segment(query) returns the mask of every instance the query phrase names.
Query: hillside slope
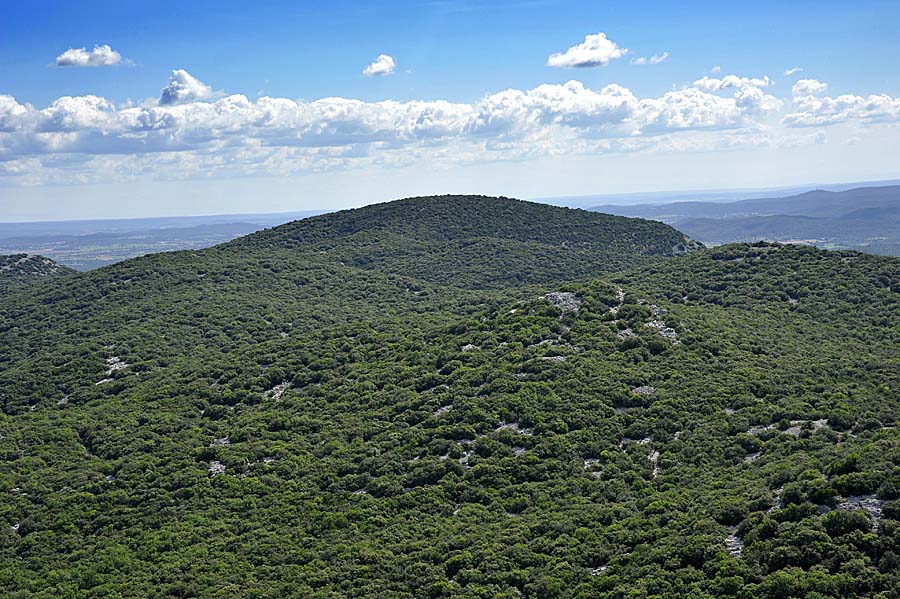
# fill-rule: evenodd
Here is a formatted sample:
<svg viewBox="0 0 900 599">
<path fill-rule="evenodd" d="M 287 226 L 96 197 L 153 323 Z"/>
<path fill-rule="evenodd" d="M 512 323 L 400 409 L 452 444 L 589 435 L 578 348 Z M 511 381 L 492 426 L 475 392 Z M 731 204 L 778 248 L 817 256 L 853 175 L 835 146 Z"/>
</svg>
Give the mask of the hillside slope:
<svg viewBox="0 0 900 599">
<path fill-rule="evenodd" d="M 405 273 L 405 259 L 430 257 L 422 238 L 479 239 L 430 227 L 393 236 L 361 222 L 339 226 L 313 220 L 283 227 L 213 249 L 151 256 L 56 282 L 0 305 L 0 588 L 10 597 L 467 597 L 614 598 L 629 597 L 753 598 L 894 596 L 900 589 L 900 436 L 896 429 L 900 365 L 900 259 L 764 244 L 727 246 L 649 262 L 615 274 L 598 262 L 593 279 L 566 283 L 567 270 L 547 284 L 495 287 L 491 262 L 446 263 L 459 287 Z M 511 265 L 527 266 L 529 250 L 550 240 L 533 222 L 526 232 L 493 227 L 488 238 L 515 244 Z M 381 264 L 361 262 L 362 240 L 384 250 Z M 472 218 L 459 211 L 456 229 L 466 231 Z"/>
<path fill-rule="evenodd" d="M 381 328 L 406 322 L 415 328 L 451 315 L 464 315 L 527 292 L 527 284 L 558 283 L 600 275 L 695 248 L 695 244 L 667 225 L 499 198 L 446 196 L 405 200 L 310 218 L 261 232 L 205 250 L 155 254 L 122 262 L 44 287 L 39 292 L 10 296 L 0 311 L 0 379 L 0 406 L 7 412 L 21 410 L 50 396 L 64 395 L 90 375 L 103 380 L 105 346 L 116 346 L 118 354 L 130 353 L 129 362 L 168 363 L 178 358 L 215 360 L 235 347 L 348 323 L 377 323 Z M 16 394 L 3 390 L 2 381 L 16 380 Z"/>
<path fill-rule="evenodd" d="M 76 273 L 73 269 L 60 265 L 48 258 L 42 256 L 25 254 L 15 254 L 0 256 L 0 293 L 14 289 L 30 286 L 43 281 Z"/>
<path fill-rule="evenodd" d="M 699 245 L 671 227 L 643 219 L 631 219 L 510 199 L 479 196 L 434 196 L 412 198 L 305 219 L 237 240 L 230 246 L 243 249 L 287 248 L 300 251 L 333 253 L 344 263 L 357 267 L 412 276 L 428 282 L 471 288 L 500 287 L 595 276 L 643 263 L 661 256 L 673 256 L 698 249 Z"/>
</svg>

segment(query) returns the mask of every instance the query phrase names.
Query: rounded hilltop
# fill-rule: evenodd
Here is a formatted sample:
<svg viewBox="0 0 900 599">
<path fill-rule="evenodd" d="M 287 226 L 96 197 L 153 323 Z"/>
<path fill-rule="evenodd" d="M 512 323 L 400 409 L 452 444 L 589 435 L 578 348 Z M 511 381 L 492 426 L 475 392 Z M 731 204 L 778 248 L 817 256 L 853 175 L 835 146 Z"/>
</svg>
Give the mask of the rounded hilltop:
<svg viewBox="0 0 900 599">
<path fill-rule="evenodd" d="M 368 269 L 412 276 L 426 281 L 472 287 L 536 283 L 598 276 L 660 258 L 684 254 L 702 246 L 672 227 L 658 222 L 553 206 L 509 198 L 474 195 L 445 195 L 408 198 L 314 217 L 289 223 L 236 240 L 225 246 L 242 250 L 287 248 L 302 252 L 313 251 L 339 256 L 343 263 Z"/>
<path fill-rule="evenodd" d="M 65 266 L 60 265 L 53 260 L 43 256 L 20 253 L 0 256 L 0 289 L 25 287 L 49 278 L 54 278 L 74 273 L 75 271 Z"/>
<path fill-rule="evenodd" d="M 279 240 L 307 243 L 327 238 L 332 239 L 372 230 L 389 230 L 396 233 L 425 240 L 448 240 L 481 237 L 491 237 L 550 243 L 602 243 L 614 245 L 633 242 L 640 252 L 662 255 L 676 254 L 699 248 L 698 244 L 668 225 L 642 219 L 616 216 L 579 209 L 560 207 L 501 196 L 467 195 L 441 195 L 412 197 L 326 214 L 286 224 L 264 232 L 248 236 L 246 240 L 273 241 Z"/>
</svg>

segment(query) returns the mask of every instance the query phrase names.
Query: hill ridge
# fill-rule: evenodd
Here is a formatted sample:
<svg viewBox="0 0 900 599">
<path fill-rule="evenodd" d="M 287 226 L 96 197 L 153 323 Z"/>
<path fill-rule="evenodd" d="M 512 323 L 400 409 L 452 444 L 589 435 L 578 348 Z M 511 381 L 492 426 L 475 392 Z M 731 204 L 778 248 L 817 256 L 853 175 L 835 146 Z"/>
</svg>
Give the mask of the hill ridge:
<svg viewBox="0 0 900 599">
<path fill-rule="evenodd" d="M 221 246 L 224 251 L 279 248 L 314 251 L 337 256 L 342 262 L 363 268 L 413 276 L 429 282 L 467 287 L 494 287 L 512 284 L 517 285 L 594 276 L 622 269 L 662 257 L 670 257 L 694 251 L 701 245 L 668 225 L 647 220 L 608 215 L 577 209 L 563 208 L 504 197 L 447 195 L 412 197 L 304 219 L 252 234 Z"/>
<path fill-rule="evenodd" d="M 30 286 L 49 279 L 75 274 L 77 271 L 62 265 L 49 258 L 36 254 L 18 253 L 9 255 L 0 255 L 0 290 L 7 290 Z"/>
<path fill-rule="evenodd" d="M 451 240 L 462 237 L 475 237 L 471 233 L 479 223 L 459 219 L 460 211 L 469 213 L 471 217 L 516 216 L 513 220 L 492 222 L 494 236 L 522 239 L 535 239 L 535 230 L 518 228 L 519 221 L 542 215 L 565 215 L 570 221 L 569 226 L 590 224 L 597 225 L 612 223 L 646 224 L 646 219 L 611 215 L 575 208 L 561 207 L 502 196 L 448 194 L 436 196 L 414 196 L 310 217 L 254 233 L 225 244 L 242 245 L 247 242 L 269 238 L 281 239 L 286 232 L 306 233 L 305 229 L 320 229 L 329 224 L 340 222 L 340 226 L 328 229 L 332 239 L 336 237 L 334 233 L 345 235 L 394 226 L 405 232 L 422 233 L 427 232 L 427 238 Z M 433 221 L 418 225 L 414 219 L 427 212 Z M 434 220 L 450 227 L 437 230 L 431 226 Z M 673 238 L 689 241 L 683 233 L 676 232 Z M 650 229 L 666 230 L 655 224 L 645 225 Z M 575 233 L 584 234 L 579 228 Z M 544 226 L 549 223 L 537 223 Z"/>
</svg>

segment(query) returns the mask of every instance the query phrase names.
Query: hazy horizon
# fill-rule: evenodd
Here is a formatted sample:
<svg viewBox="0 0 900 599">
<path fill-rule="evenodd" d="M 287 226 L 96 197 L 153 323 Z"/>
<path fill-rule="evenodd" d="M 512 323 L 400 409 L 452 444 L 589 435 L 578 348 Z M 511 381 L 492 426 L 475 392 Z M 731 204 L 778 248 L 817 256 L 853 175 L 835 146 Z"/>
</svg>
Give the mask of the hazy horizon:
<svg viewBox="0 0 900 599">
<path fill-rule="evenodd" d="M 763 194 L 772 194 L 771 197 L 784 197 L 814 190 L 841 190 L 859 187 L 878 187 L 900 185 L 900 179 L 876 179 L 878 180 L 821 182 L 765 187 L 689 189 L 664 189 L 609 193 L 591 193 L 571 195 L 557 195 L 534 197 L 519 197 L 501 193 L 487 194 L 467 191 L 467 195 L 489 195 L 515 197 L 522 200 L 574 208 L 591 208 L 605 204 L 625 206 L 659 204 L 691 200 L 683 196 L 697 194 L 697 201 L 737 201 L 759 197 Z M 122 216 L 89 216 L 78 218 L 40 218 L 13 220 L 0 219 L 0 224 L 16 224 L 86 221 L 112 221 L 230 217 L 239 218 L 331 212 L 387 202 L 408 197 L 435 195 L 460 195 L 453 192 L 405 195 L 367 202 L 326 207 L 264 211 L 185 213 L 138 213 Z"/>
</svg>

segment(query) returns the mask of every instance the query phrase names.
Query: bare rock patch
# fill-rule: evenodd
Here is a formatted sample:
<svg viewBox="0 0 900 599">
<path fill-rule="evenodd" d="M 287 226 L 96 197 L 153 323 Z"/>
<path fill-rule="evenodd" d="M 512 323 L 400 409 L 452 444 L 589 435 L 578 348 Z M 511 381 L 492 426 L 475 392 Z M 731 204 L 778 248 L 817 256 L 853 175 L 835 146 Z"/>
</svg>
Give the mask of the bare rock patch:
<svg viewBox="0 0 900 599">
<path fill-rule="evenodd" d="M 569 292 L 551 292 L 541 297 L 543 299 L 564 312 L 577 312 L 580 308 L 582 302 L 575 293 Z"/>
</svg>

